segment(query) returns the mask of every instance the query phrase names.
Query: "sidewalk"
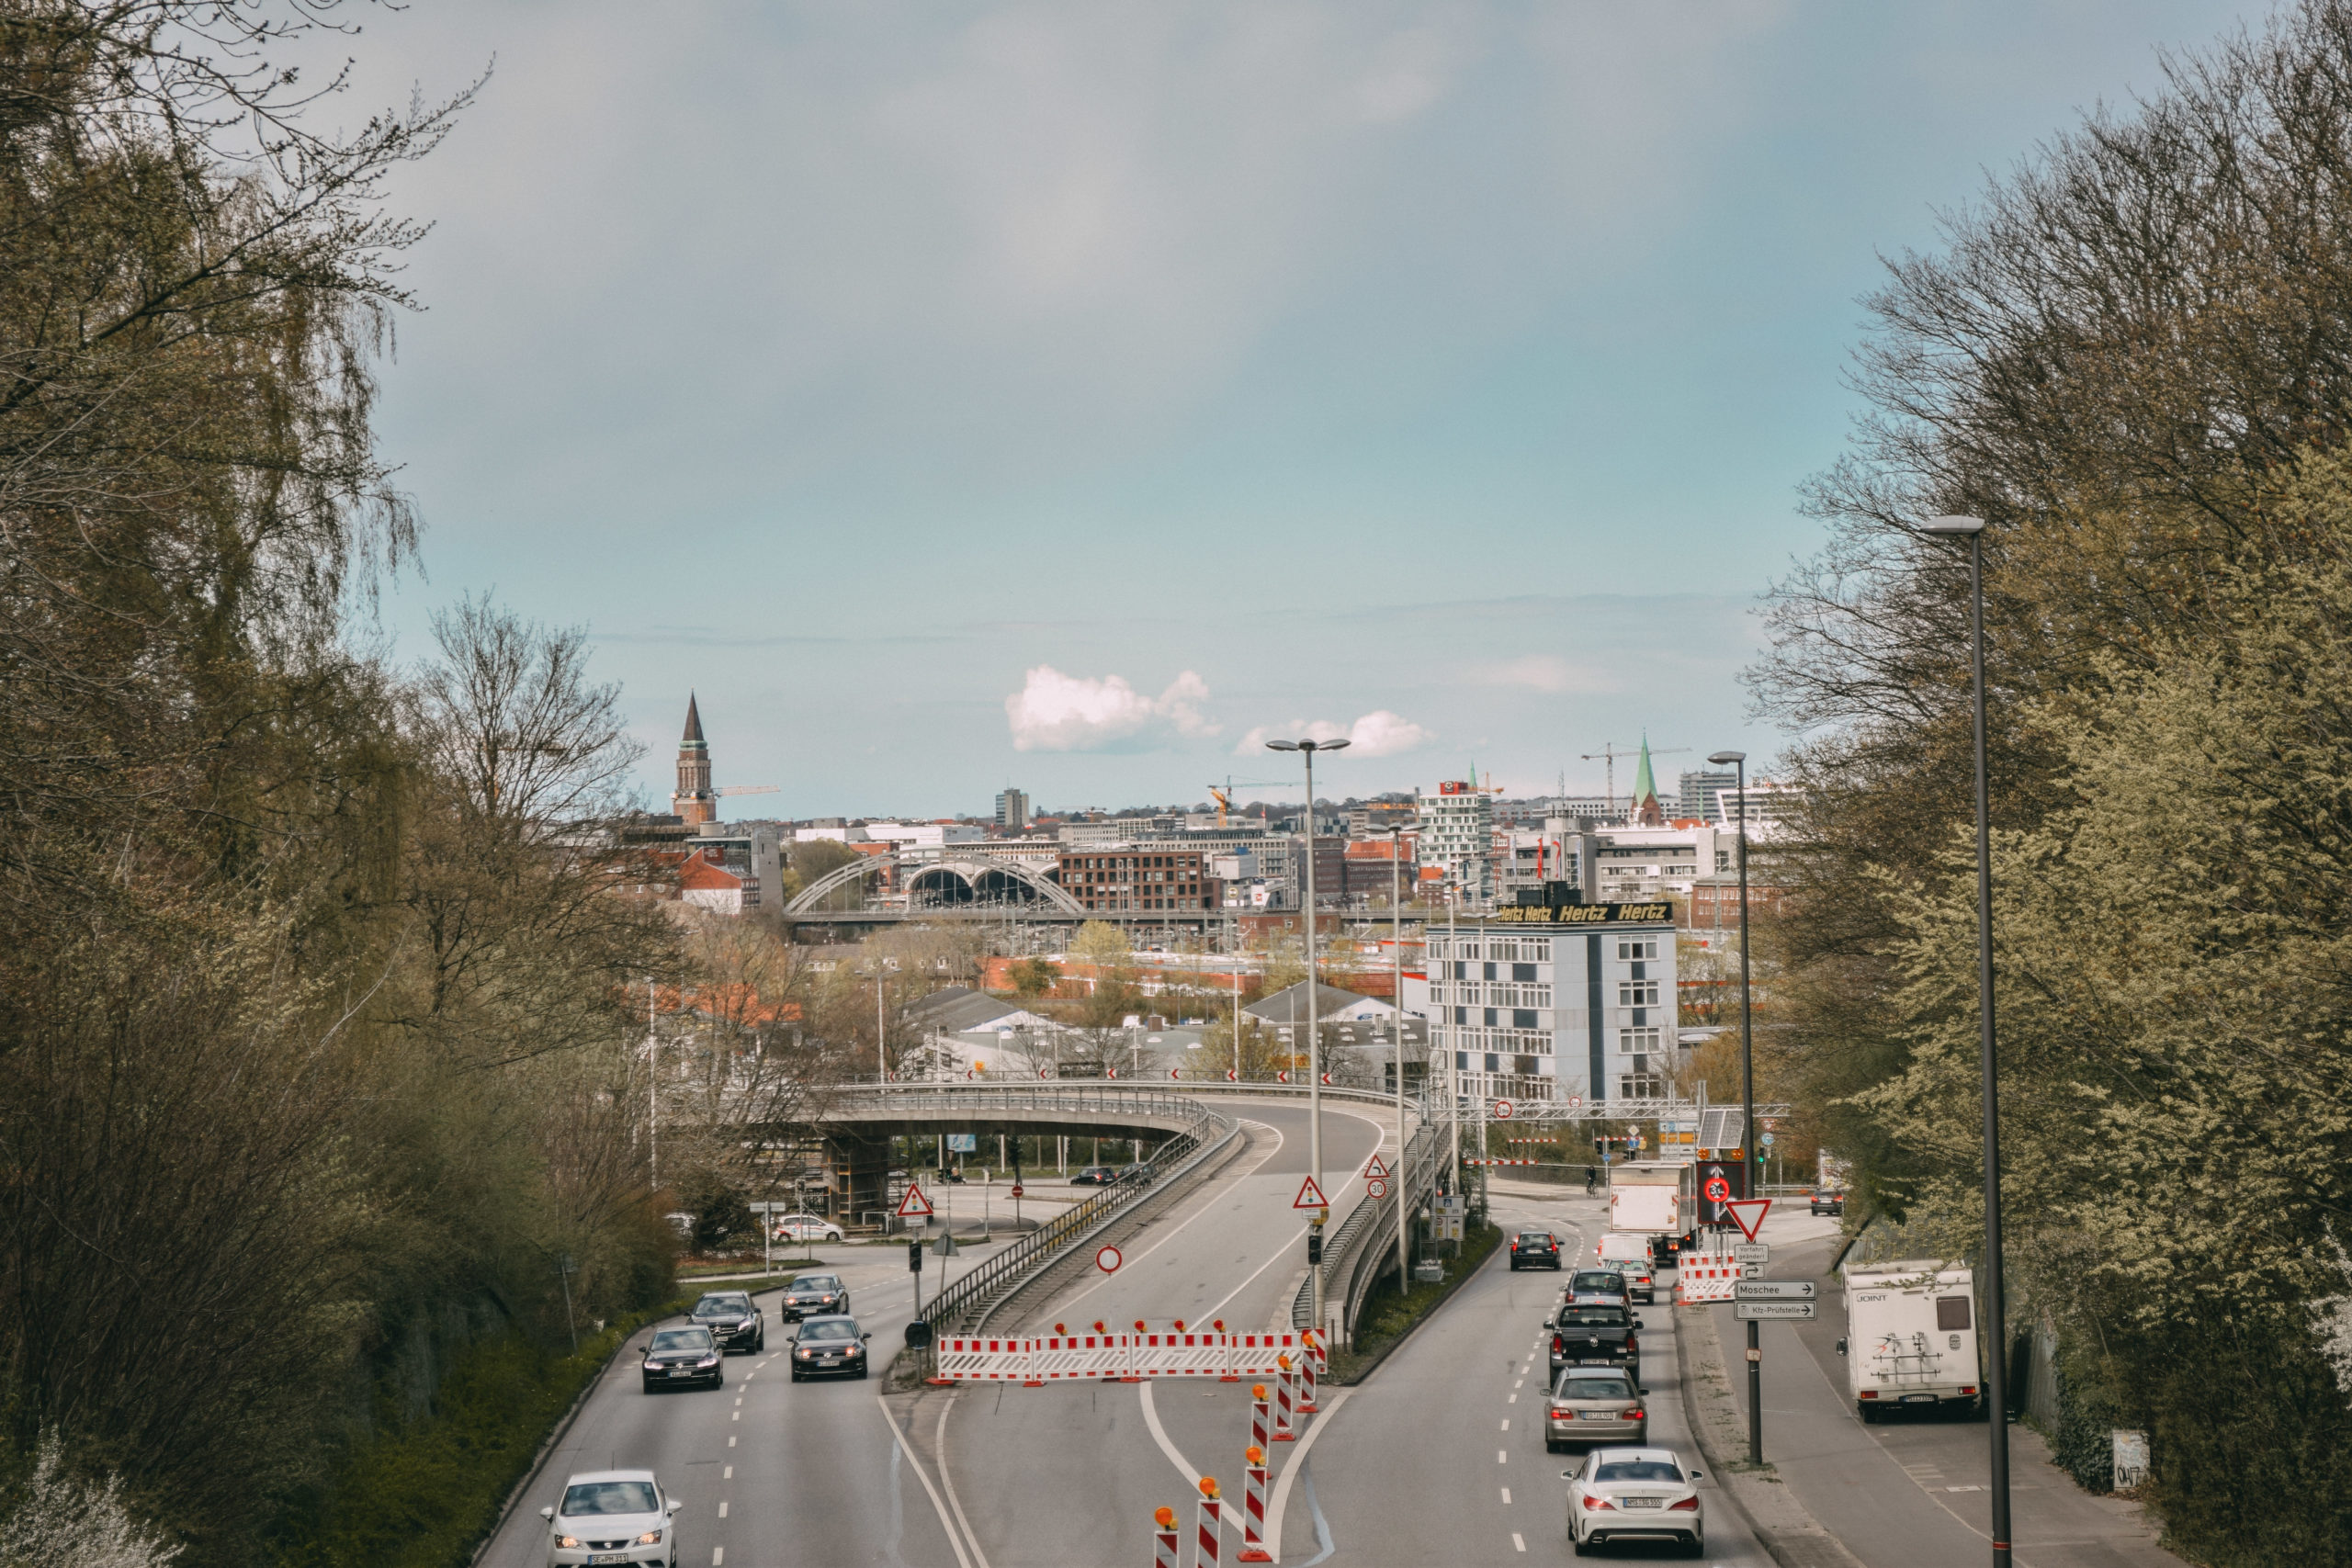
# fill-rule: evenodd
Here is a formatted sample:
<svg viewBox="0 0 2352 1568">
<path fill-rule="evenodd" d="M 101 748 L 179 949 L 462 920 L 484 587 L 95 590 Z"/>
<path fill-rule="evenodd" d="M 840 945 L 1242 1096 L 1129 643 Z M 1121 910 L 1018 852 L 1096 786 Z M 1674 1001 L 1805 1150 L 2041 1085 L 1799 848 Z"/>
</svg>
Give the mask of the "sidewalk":
<svg viewBox="0 0 2352 1568">
<path fill-rule="evenodd" d="M 1864 1562 L 1917 1568 L 1981 1568 L 1988 1545 L 1987 1430 L 1984 1423 L 1919 1418 L 1864 1427 L 1846 1404 L 1843 1363 L 1834 1347 L 1847 1334 L 1842 1288 L 1823 1271 L 1837 1249 L 1833 1239 L 1776 1247 L 1772 1276 L 1819 1280 L 1819 1316 L 1808 1323 L 1767 1322 L 1761 1337 L 1766 1455 L 1795 1499 Z M 2187 1568 L 2182 1560 L 2157 1546 L 2154 1521 L 2137 1505 L 2086 1493 L 2050 1461 L 2045 1444 L 2030 1427 L 2010 1426 L 2013 1552 L 2020 1568 Z M 1747 1420 L 1744 1328 L 1725 1304 L 1677 1310 L 1689 1331 L 1714 1331 L 1730 1371 L 1728 1394 L 1743 1455 Z"/>
</svg>

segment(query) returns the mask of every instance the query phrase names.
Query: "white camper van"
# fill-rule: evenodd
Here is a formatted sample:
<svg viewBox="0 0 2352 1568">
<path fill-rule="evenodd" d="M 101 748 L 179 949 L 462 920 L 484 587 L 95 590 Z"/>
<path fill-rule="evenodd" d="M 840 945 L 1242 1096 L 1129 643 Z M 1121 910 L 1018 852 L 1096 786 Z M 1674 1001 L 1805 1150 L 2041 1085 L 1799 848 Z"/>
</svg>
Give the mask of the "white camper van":
<svg viewBox="0 0 2352 1568">
<path fill-rule="evenodd" d="M 1849 1337 L 1838 1345 L 1847 1362 L 1849 1394 L 1862 1421 L 1874 1424 L 1889 1407 L 1973 1411 L 1982 1406 L 1982 1387 L 1972 1270 L 1932 1260 L 1900 1260 L 1862 1265 L 1848 1264 L 1844 1273 Z"/>
</svg>

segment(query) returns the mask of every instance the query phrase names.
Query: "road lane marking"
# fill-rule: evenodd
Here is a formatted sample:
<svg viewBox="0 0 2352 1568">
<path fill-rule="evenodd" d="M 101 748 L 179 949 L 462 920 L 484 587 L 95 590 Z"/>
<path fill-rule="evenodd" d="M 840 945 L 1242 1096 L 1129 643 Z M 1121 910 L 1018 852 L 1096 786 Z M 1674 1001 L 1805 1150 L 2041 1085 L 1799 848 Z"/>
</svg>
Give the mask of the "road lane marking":
<svg viewBox="0 0 2352 1568">
<path fill-rule="evenodd" d="M 1515 1404 L 1517 1395 L 1515 1392 L 1507 1397 L 1507 1404 Z"/>
<path fill-rule="evenodd" d="M 728 1440 L 728 1446 L 731 1448 L 735 1447 L 737 1440 L 734 1436 L 730 1436 Z"/>
<path fill-rule="evenodd" d="M 1515 1381 L 1512 1387 L 1516 1390 L 1523 1387 L 1524 1382 L 1523 1377 Z"/>
<path fill-rule="evenodd" d="M 730 1420 L 740 1421 L 741 1417 L 741 1410 L 731 1411 Z"/>
<path fill-rule="evenodd" d="M 729 1465 L 723 1468 L 722 1480 L 731 1480 L 733 1466 Z"/>
<path fill-rule="evenodd" d="M 1504 1418 L 1500 1424 L 1499 1430 L 1506 1431 L 1510 1429 L 1510 1423 L 1509 1418 Z"/>
<path fill-rule="evenodd" d="M 1146 1380 L 1139 1384 L 1140 1404 L 1148 1429 L 1161 1450 L 1186 1479 L 1189 1485 L 1196 1485 L 1203 1473 L 1191 1466 L 1188 1461 L 1169 1437 L 1158 1415 L 1153 1394 L 1153 1380 Z"/>
<path fill-rule="evenodd" d="M 931 1498 L 942 1527 L 961 1568 L 973 1568 L 963 1542 L 936 1488 L 899 1427 L 897 1421 L 877 1393 L 876 1404 L 889 1427 L 894 1438 Z"/>
<path fill-rule="evenodd" d="M 721 1500 L 718 1505 L 718 1517 L 723 1518 L 728 1517 L 729 1506 L 728 1500 Z"/>
<path fill-rule="evenodd" d="M 1501 1501 L 1505 1505 L 1510 1505 L 1511 1501 L 1510 1488 L 1503 1487 L 1500 1491 Z"/>
<path fill-rule="evenodd" d="M 1266 1542 L 1276 1562 L 1280 1561 L 1283 1519 L 1293 1483 L 1304 1460 L 1321 1432 L 1329 1427 L 1339 1410 L 1351 1395 L 1353 1389 L 1343 1389 L 1333 1396 L 1328 1408 L 1309 1427 L 1294 1449 L 1275 1486 L 1268 1514 Z"/>
<path fill-rule="evenodd" d="M 1131 1266 L 1152 1255 L 1181 1233 L 1183 1229 L 1207 1211 L 1211 1204 L 1206 1202 L 1182 1220 L 1145 1251 L 1125 1261 L 1126 1266 Z M 1113 1281 L 1116 1276 L 1107 1274 L 1073 1295 L 1064 1299 L 1054 1308 L 1057 1312 L 1066 1312 L 1076 1303 Z M 1277 1134 L 1277 1145 L 1248 1170 L 1239 1173 L 1233 1179 L 1236 1184 L 1247 1179 L 1280 1153 L 1283 1140 L 1279 1129 L 1268 1127 Z M 1195 1314 L 1198 1319 L 1211 1319 L 1226 1303 L 1222 1301 L 1215 1305 Z M 1297 1239 L 1306 1235 L 1306 1227 L 1302 1226 L 1297 1237 L 1286 1243 L 1283 1251 L 1278 1253 L 1277 1257 L 1285 1256 L 1291 1247 L 1295 1246 Z M 1249 1125 L 1261 1126 L 1268 1124 L 1250 1121 Z M 1216 1197 L 1220 1198 L 1227 1195 L 1220 1191 Z M 1254 1280 L 1257 1276 L 1254 1272 L 1250 1278 Z M 1258 1272 L 1263 1272 L 1262 1265 Z M 1225 1300 L 1232 1299 L 1229 1294 Z"/>
<path fill-rule="evenodd" d="M 934 1444 L 941 1481 L 950 1506 L 964 1531 L 978 1568 L 989 1568 L 979 1542 L 962 1508 L 946 1460 L 946 1425 L 948 1416 L 960 1395 L 960 1392 L 950 1394 L 943 1404 L 934 1434 Z"/>
<path fill-rule="evenodd" d="M 1507 1464 L 1508 1457 L 1507 1450 L 1498 1449 L 1498 1464 Z"/>
<path fill-rule="evenodd" d="M 714 1548 L 712 1562 L 714 1568 L 718 1568 L 724 1561 L 724 1547 Z"/>
<path fill-rule="evenodd" d="M 1524 1552 L 1526 1549 L 1521 1534 L 1515 1532 L 1510 1536 L 1516 1551 Z"/>
</svg>

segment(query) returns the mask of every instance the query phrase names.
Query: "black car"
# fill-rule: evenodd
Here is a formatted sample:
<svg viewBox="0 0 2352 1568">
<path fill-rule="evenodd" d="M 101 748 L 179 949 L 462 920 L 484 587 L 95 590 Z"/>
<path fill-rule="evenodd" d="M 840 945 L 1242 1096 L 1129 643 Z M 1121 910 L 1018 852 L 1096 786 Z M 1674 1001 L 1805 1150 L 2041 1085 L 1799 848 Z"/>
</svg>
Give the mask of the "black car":
<svg viewBox="0 0 2352 1568">
<path fill-rule="evenodd" d="M 1810 1197 L 1810 1213 L 1815 1215 L 1842 1215 L 1846 1195 L 1840 1191 L 1824 1191 L 1816 1190 Z"/>
<path fill-rule="evenodd" d="M 1108 1186 L 1114 1184 L 1118 1179 L 1118 1173 L 1111 1167 L 1099 1166 L 1086 1168 L 1071 1176 L 1069 1182 L 1072 1185 L 1087 1185 Z"/>
<path fill-rule="evenodd" d="M 657 1330 L 643 1359 L 641 1372 L 645 1392 L 650 1393 L 661 1388 L 705 1385 L 714 1388 L 724 1386 L 723 1353 L 709 1329 L 701 1325 Z"/>
<path fill-rule="evenodd" d="M 1557 1270 L 1562 1268 L 1562 1255 L 1557 1238 L 1549 1232 L 1530 1230 L 1517 1233 L 1511 1243 L 1509 1266 L 1514 1271 L 1523 1267 L 1544 1267 Z"/>
<path fill-rule="evenodd" d="M 692 1323 L 709 1328 L 723 1351 L 741 1350 L 753 1353 L 764 1349 L 764 1317 L 746 1292 L 727 1292 L 707 1293 L 695 1303 L 688 1315 Z"/>
<path fill-rule="evenodd" d="M 836 1274 L 800 1274 L 786 1289 L 780 1301 L 779 1314 L 785 1322 L 797 1322 L 810 1316 L 848 1313 L 850 1295 Z"/>
<path fill-rule="evenodd" d="M 1133 1182 L 1148 1183 L 1155 1178 L 1156 1170 L 1152 1161 L 1141 1161 L 1128 1166 L 1120 1170 L 1116 1179 L 1120 1182 Z"/>
<path fill-rule="evenodd" d="M 1638 1343 L 1636 1331 L 1642 1325 L 1624 1306 L 1611 1302 L 1573 1301 L 1562 1306 L 1552 1326 L 1549 1368 L 1555 1379 L 1565 1367 L 1597 1363 L 1622 1367 L 1638 1375 Z"/>
<path fill-rule="evenodd" d="M 871 1336 L 861 1332 L 854 1319 L 843 1314 L 815 1316 L 804 1320 L 794 1337 L 789 1376 L 794 1382 L 817 1375 L 848 1375 L 862 1379 L 868 1374 L 868 1359 L 865 1344 Z"/>
</svg>

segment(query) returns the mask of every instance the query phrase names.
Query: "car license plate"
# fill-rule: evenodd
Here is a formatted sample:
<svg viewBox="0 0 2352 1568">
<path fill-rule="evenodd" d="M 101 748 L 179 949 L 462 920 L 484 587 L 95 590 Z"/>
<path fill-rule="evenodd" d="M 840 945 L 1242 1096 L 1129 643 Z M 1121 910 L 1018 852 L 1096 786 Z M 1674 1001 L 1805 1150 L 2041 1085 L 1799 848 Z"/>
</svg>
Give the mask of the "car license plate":
<svg viewBox="0 0 2352 1568">
<path fill-rule="evenodd" d="M 1658 1509 L 1661 1506 L 1661 1499 L 1654 1497 L 1626 1497 L 1621 1499 L 1622 1506 L 1628 1509 Z"/>
<path fill-rule="evenodd" d="M 685 1367 L 673 1367 L 669 1370 L 669 1377 L 686 1377 L 691 1375 L 692 1369 Z M 611 1561 L 620 1562 L 626 1559 L 616 1558 Z"/>
<path fill-rule="evenodd" d="M 1579 1414 L 1578 1419 L 1589 1421 L 1615 1421 L 1621 1418 L 1616 1413 L 1608 1413 L 1584 1412 Z"/>
<path fill-rule="evenodd" d="M 1916 1393 L 1903 1395 L 1901 1403 L 1928 1404 L 1937 1403 L 1937 1396 L 1932 1393 Z"/>
<path fill-rule="evenodd" d="M 587 1561 L 590 1564 L 627 1564 L 629 1561 L 625 1553 L 599 1553 L 590 1555 Z"/>
</svg>

